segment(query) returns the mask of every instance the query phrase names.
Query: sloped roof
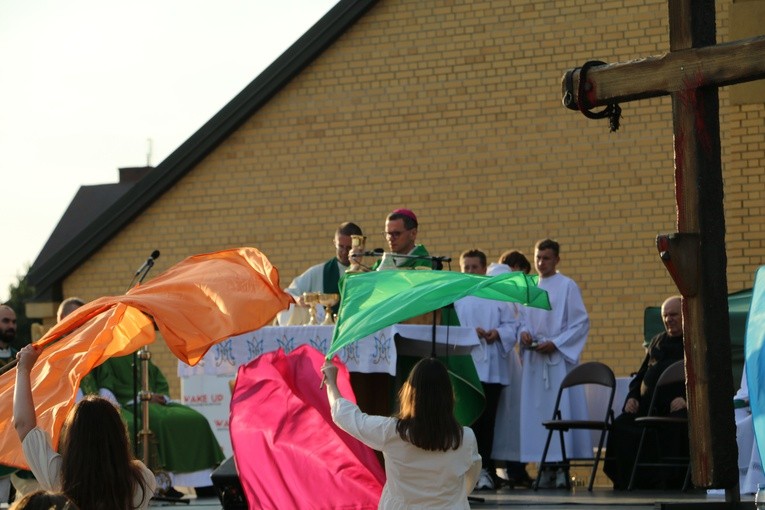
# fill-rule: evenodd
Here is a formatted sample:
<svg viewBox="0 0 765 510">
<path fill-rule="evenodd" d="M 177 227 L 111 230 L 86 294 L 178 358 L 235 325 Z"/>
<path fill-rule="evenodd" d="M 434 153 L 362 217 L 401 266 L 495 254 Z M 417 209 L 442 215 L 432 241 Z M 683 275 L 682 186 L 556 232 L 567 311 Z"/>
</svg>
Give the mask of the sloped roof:
<svg viewBox="0 0 765 510">
<path fill-rule="evenodd" d="M 112 201 L 96 216 L 78 232 L 57 240 L 43 258 L 38 257 L 27 275 L 29 283 L 37 289 L 33 302 L 60 298 L 62 280 L 198 164 L 233 132 L 256 112 L 371 8 L 379 0 L 340 0 L 336 5 L 243 90 L 149 174 L 119 196 L 111 195 Z"/>
<path fill-rule="evenodd" d="M 130 190 L 137 182 L 151 171 L 153 167 L 142 167 L 138 168 L 120 168 L 120 182 L 97 185 L 88 185 L 80 187 L 32 265 L 29 272 L 33 272 L 56 257 L 67 245 L 70 240 L 78 235 L 90 224 L 99 217 L 113 204 Z"/>
</svg>

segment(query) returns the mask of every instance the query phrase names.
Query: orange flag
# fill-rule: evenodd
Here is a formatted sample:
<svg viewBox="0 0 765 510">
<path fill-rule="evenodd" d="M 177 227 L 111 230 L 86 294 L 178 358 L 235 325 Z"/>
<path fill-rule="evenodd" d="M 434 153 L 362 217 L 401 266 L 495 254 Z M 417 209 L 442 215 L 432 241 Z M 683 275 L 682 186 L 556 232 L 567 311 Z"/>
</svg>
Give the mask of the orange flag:
<svg viewBox="0 0 765 510">
<path fill-rule="evenodd" d="M 129 354 L 154 341 L 154 322 L 158 327 L 173 353 L 184 362 L 195 365 L 211 346 L 230 337 L 257 329 L 269 323 L 278 312 L 286 308 L 293 299 L 279 287 L 278 270 L 255 248 L 241 248 L 189 257 L 146 284 L 131 289 L 126 295 L 100 298 L 80 308 L 50 330 L 37 344 L 45 348 L 32 372 L 32 387 L 39 427 L 52 433 L 53 446 L 57 446 L 61 425 L 73 403 L 80 380 L 92 369 L 111 357 Z M 15 378 L 15 369 L 0 376 L 0 464 L 26 467 L 18 438 L 12 425 L 12 397 Z"/>
</svg>

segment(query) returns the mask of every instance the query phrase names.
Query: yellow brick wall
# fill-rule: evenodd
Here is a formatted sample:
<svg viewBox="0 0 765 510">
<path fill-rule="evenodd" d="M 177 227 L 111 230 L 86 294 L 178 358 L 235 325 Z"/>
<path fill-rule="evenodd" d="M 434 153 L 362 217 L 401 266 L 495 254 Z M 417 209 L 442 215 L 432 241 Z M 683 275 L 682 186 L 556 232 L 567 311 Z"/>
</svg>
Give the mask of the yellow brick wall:
<svg viewBox="0 0 765 510">
<path fill-rule="evenodd" d="M 134 270 L 154 248 L 162 252 L 151 277 L 191 254 L 244 245 L 260 248 L 279 268 L 284 286 L 309 265 L 333 256 L 332 233 L 340 221 L 356 221 L 370 237 L 367 247 L 384 247 L 383 224 L 387 212 L 401 206 L 413 208 L 420 218 L 419 238 L 433 254 L 457 257 L 462 250 L 480 247 L 494 261 L 504 249 L 520 249 L 531 257 L 536 239 L 553 236 L 562 244 L 560 271 L 579 281 L 593 326 L 583 358 L 608 362 L 620 376 L 635 370 L 641 357 L 643 311 L 676 290 L 656 255 L 655 236 L 675 231 L 671 102 L 668 96 L 623 105 L 622 129 L 610 134 L 606 121 L 592 121 L 561 106 L 560 79 L 564 71 L 592 59 L 615 63 L 668 51 L 667 1 L 425 1 L 383 0 L 217 149 L 65 281 L 65 294 L 87 298 L 123 292 Z M 730 292 L 751 286 L 753 274 L 765 257 L 762 174 L 765 133 L 763 105 L 730 106 L 724 89 L 720 93 Z M 728 2 L 718 2 L 718 42 L 725 42 Z M 174 381 L 173 356 L 157 347 L 155 358 Z"/>
</svg>

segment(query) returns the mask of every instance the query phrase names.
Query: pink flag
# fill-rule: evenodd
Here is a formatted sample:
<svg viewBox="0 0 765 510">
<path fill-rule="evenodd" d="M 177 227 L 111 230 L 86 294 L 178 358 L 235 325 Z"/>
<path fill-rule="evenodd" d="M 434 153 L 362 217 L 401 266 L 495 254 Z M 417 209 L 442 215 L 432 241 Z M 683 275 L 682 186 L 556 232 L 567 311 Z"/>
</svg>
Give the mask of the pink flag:
<svg viewBox="0 0 765 510">
<path fill-rule="evenodd" d="M 322 376 L 320 368 L 324 362 L 324 354 L 305 344 L 286 355 L 280 350 L 262 355 L 239 369 L 231 404 L 230 431 L 239 477 L 251 508 L 282 510 L 286 508 L 315 509 L 377 509 L 385 479 L 384 472 L 373 450 L 338 428 L 332 420 L 325 389 L 319 387 Z M 344 397 L 355 402 L 347 368 L 336 360 L 339 366 L 338 385 Z"/>
</svg>

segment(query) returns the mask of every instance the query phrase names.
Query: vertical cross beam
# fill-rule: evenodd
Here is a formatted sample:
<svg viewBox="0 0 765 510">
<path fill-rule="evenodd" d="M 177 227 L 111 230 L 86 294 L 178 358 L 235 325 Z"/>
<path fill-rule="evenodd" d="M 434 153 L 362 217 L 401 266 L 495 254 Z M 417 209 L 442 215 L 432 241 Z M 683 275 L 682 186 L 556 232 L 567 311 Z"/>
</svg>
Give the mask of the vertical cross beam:
<svg viewBox="0 0 765 510">
<path fill-rule="evenodd" d="M 676 261 L 693 260 L 691 267 L 685 268 L 686 278 L 696 278 L 694 282 L 682 282 L 683 276 L 673 275 L 683 294 L 683 316 L 689 414 L 691 425 L 689 429 L 694 479 L 695 486 L 733 488 L 738 484 L 737 454 L 732 396 L 734 391 L 732 382 L 727 289 L 722 169 L 720 149 L 718 88 L 714 85 L 701 86 L 697 83 L 687 83 L 683 89 L 672 93 L 675 161 L 675 186 L 677 206 L 677 230 L 681 238 L 686 234 L 697 234 L 699 242 L 679 243 L 670 257 Z M 669 0 L 670 51 L 715 45 L 715 0 Z"/>
<path fill-rule="evenodd" d="M 694 479 L 696 486 L 725 488 L 728 501 L 738 501 L 737 451 L 732 399 L 733 391 L 728 312 L 722 170 L 720 148 L 718 87 L 765 78 L 765 35 L 719 45 L 715 45 L 715 6 L 713 0 L 668 0 L 670 24 L 670 52 L 662 56 L 609 65 L 593 62 L 567 72 L 562 83 L 564 105 L 593 117 L 599 117 L 589 109 L 599 106 L 612 105 L 607 112 L 619 112 L 613 104 L 670 94 L 672 99 L 675 159 L 675 186 L 677 206 L 677 233 L 658 237 L 657 242 L 664 263 L 683 296 L 683 315 L 691 448 Z"/>
</svg>

